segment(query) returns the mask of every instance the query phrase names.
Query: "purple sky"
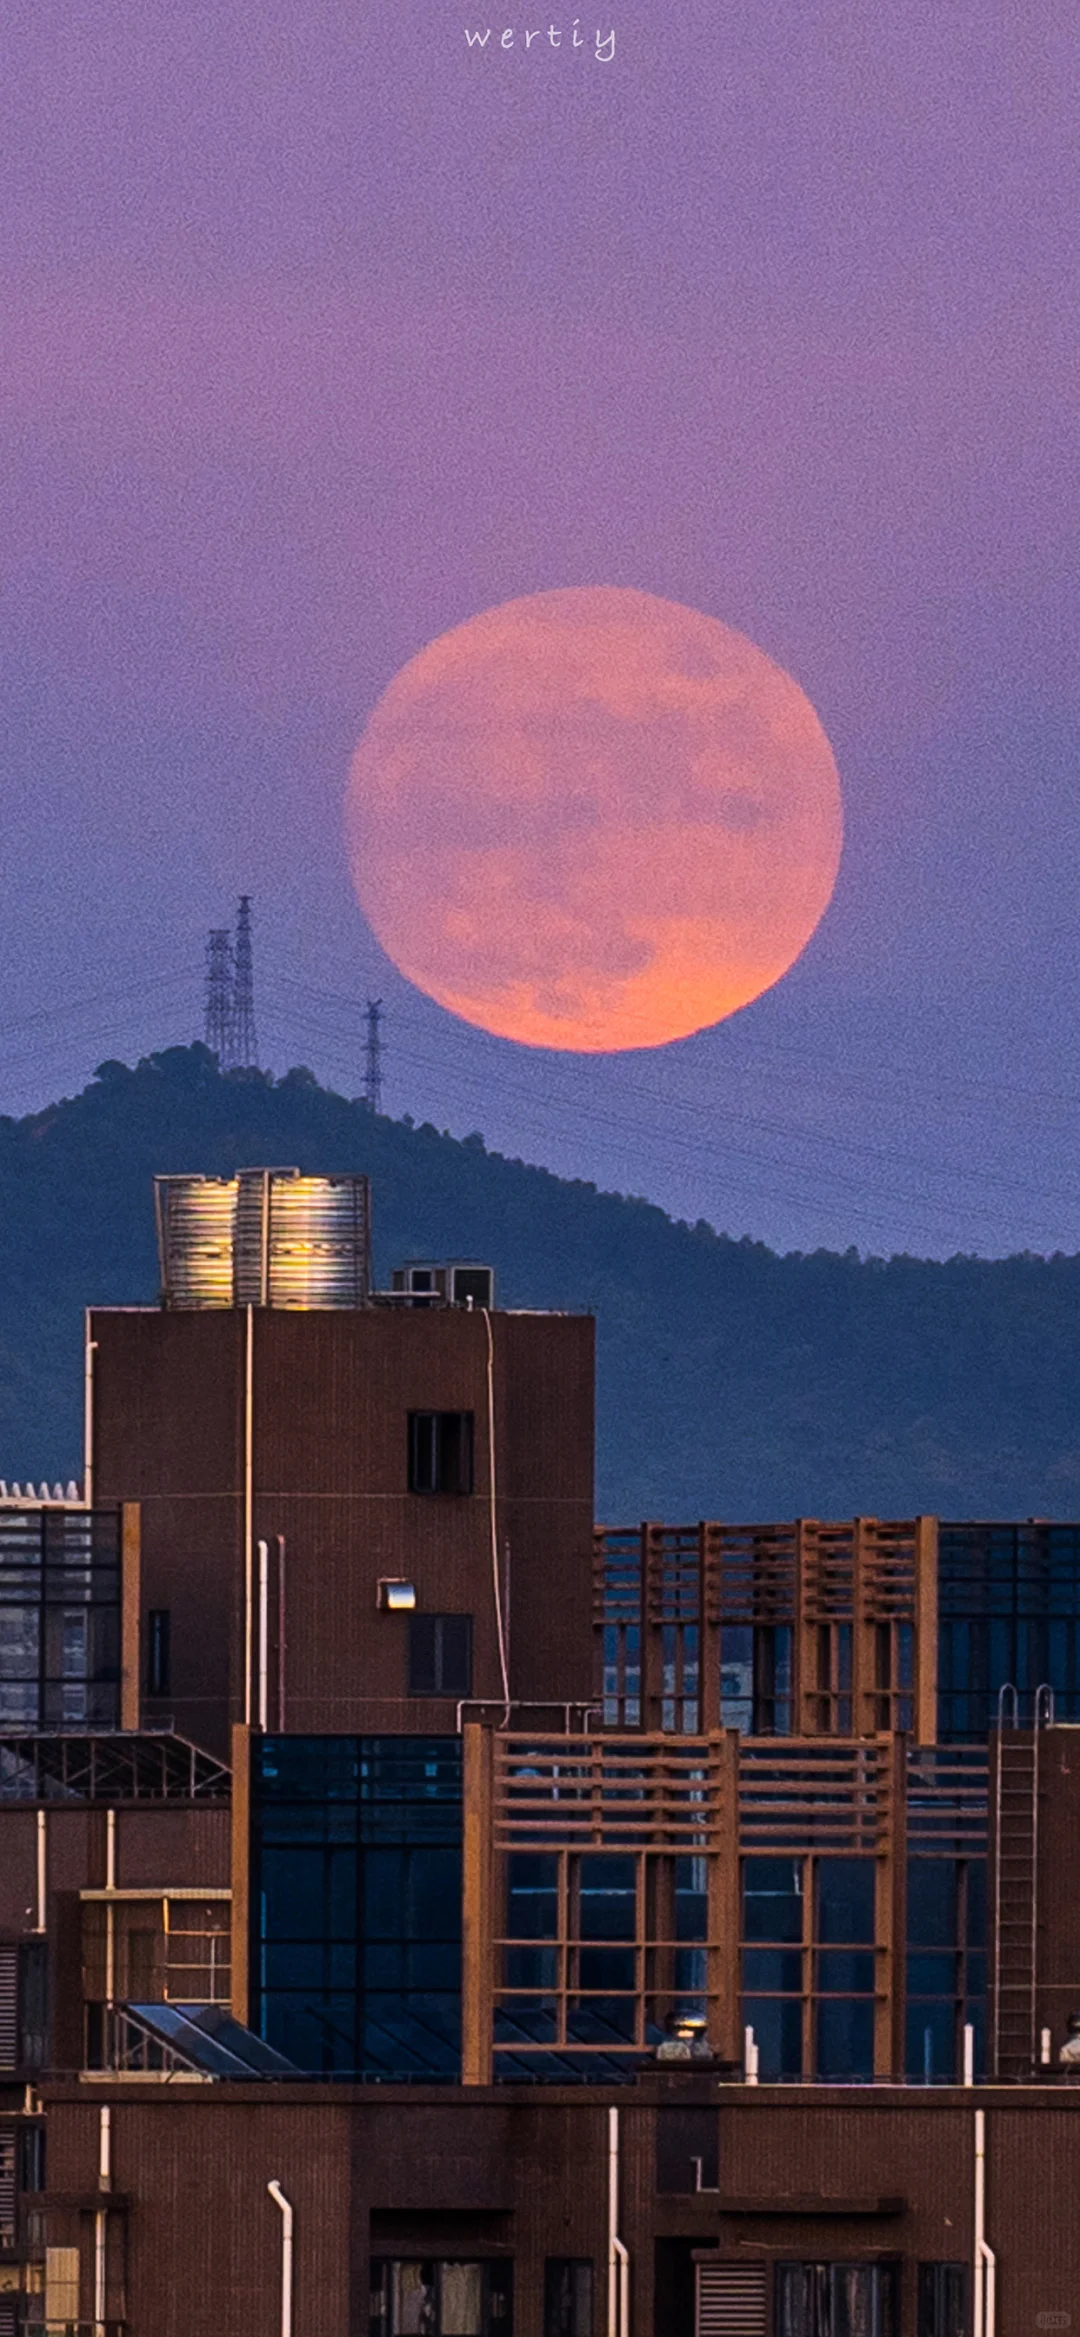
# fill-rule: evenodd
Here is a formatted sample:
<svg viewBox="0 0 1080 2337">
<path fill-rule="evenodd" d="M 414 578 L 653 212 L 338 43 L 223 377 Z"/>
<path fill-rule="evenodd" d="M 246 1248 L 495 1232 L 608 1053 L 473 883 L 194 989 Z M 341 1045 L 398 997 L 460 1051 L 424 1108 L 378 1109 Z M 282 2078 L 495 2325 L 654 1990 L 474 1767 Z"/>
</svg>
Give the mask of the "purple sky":
<svg viewBox="0 0 1080 2337">
<path fill-rule="evenodd" d="M 0 1109 L 23 1110 L 80 1081 L 97 1060 L 198 1033 L 202 939 L 244 888 L 255 894 L 263 1052 L 278 1069 L 300 1058 L 352 1093 L 361 1085 L 360 1001 L 374 988 L 387 1000 L 389 1106 L 788 1246 L 1080 1247 L 1076 1056 L 1078 931 L 1078 56 L 1074 6 L 898 0 L 615 1 L 581 25 L 617 33 L 614 63 L 547 44 L 469 53 L 464 28 L 573 20 L 434 0 L 296 6 L 296 0 L 96 0 L 93 9 L 7 0 L 0 102 L 0 593 L 0 734 L 5 804 Z M 629 583 L 700 607 L 745 630 L 808 690 L 832 740 L 844 784 L 849 839 L 833 908 L 793 976 L 723 1030 L 664 1053 L 581 1064 L 517 1050 L 456 1025 L 398 981 L 364 928 L 348 887 L 339 814 L 349 755 L 375 696 L 421 643 L 488 604 L 557 584 Z"/>
</svg>

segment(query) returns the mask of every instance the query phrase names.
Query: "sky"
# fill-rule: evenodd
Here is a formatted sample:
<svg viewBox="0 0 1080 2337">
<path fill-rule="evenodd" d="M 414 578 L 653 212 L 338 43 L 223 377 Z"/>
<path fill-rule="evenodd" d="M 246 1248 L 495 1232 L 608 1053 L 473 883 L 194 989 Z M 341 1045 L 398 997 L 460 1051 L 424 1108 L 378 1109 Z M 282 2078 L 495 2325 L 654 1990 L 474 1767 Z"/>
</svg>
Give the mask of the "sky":
<svg viewBox="0 0 1080 2337">
<path fill-rule="evenodd" d="M 254 896 L 261 1053 L 277 1071 L 302 1060 L 348 1094 L 362 1087 L 364 1001 L 384 1000 L 387 1107 L 782 1247 L 986 1251 L 1080 1249 L 1077 1028 L 1080 687 L 1077 674 L 1079 50 L 1074 11 L 1061 0 L 753 0 L 620 0 L 572 17 L 435 0 L 94 1 L 8 0 L 0 86 L 0 744 L 6 876 L 0 946 L 0 1111 L 25 1112 L 81 1085 L 96 1063 L 200 1035 L 204 935 Z M 379 694 L 426 641 L 509 597 L 587 583 L 632 586 L 686 603 L 744 631 L 806 690 L 828 734 L 843 781 L 847 841 L 833 902 L 804 955 L 781 985 L 720 1027 L 670 1048 L 586 1059 L 517 1047 L 469 1029 L 409 987 L 383 957 L 351 893 L 341 819 L 350 757 Z"/>
</svg>

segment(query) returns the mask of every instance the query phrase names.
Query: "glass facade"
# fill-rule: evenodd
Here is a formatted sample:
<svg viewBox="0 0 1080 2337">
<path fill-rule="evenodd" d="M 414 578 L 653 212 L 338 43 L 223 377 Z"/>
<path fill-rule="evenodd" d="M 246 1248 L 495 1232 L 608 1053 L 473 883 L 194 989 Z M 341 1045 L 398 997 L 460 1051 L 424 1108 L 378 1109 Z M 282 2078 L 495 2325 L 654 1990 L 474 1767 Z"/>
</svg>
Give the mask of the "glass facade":
<svg viewBox="0 0 1080 2337">
<path fill-rule="evenodd" d="M 751 1857 L 743 1860 L 742 2020 L 755 2030 L 762 2079 L 867 2080 L 873 2076 L 875 1991 L 875 1862 L 871 1857 Z M 905 2071 L 909 2078 L 926 2083 L 955 2080 L 963 2071 L 963 2026 L 974 2026 L 976 2075 L 985 2069 L 986 1995 L 986 1863 L 984 1858 L 910 1857 L 907 1863 L 906 2010 Z"/>
<path fill-rule="evenodd" d="M 252 1752 L 252 2018 L 260 2034 L 301 2070 L 326 2076 L 457 2081 L 460 2071 L 462 1832 L 461 1744 L 455 1737 L 256 1738 Z"/>
<path fill-rule="evenodd" d="M 962 2032 L 967 2022 L 975 2031 L 975 2072 L 980 2076 L 985 2070 L 987 1989 L 986 1862 L 982 1859 L 913 1858 L 907 1866 L 907 1925 L 905 2074 L 928 2083 L 953 2078 L 962 2071 Z"/>
<path fill-rule="evenodd" d="M 1045 1683 L 1051 1687 L 1058 1721 L 1080 1721 L 1080 1525 L 942 1523 L 939 1529 L 939 1634 L 938 1701 L 940 1742 L 982 1740 L 997 1725 L 999 1692 L 1006 1683 L 1017 1687 L 1020 1725 L 1032 1725 L 1036 1690 Z"/>
<path fill-rule="evenodd" d="M 117 1508 L 97 1511 L 44 1507 L 38 1509 L 0 1510 L 0 1730 L 115 1730 L 120 1718 L 121 1513 Z"/>
<path fill-rule="evenodd" d="M 704 2022 L 706 2014 L 707 1905 L 705 1859 L 691 1854 L 656 1857 L 641 1852 L 599 1849 L 595 1851 L 509 1851 L 505 1863 L 505 1936 L 497 1942 L 494 2032 L 496 2077 L 510 2081 L 529 2077 L 553 2083 L 582 2078 L 605 2084 L 632 2074 L 635 2063 L 661 2043 L 677 2020 Z"/>
<path fill-rule="evenodd" d="M 742 1952 L 743 2022 L 754 2029 L 762 2078 L 797 2078 L 808 2073 L 822 2079 L 867 2080 L 873 2076 L 875 1987 L 875 1862 L 871 1857 L 762 1857 L 743 1860 L 743 1923 Z"/>
</svg>

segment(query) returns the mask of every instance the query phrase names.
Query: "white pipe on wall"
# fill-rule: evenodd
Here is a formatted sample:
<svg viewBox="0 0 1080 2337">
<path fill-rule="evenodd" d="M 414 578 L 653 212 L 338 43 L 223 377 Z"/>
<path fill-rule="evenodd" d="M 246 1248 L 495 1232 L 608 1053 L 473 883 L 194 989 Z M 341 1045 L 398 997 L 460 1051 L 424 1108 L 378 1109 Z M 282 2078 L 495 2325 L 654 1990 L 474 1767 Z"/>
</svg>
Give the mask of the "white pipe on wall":
<svg viewBox="0 0 1080 2337">
<path fill-rule="evenodd" d="M 107 2305 L 107 2214 L 104 2207 L 99 2207 L 95 2215 L 94 2285 L 94 2318 L 97 2337 L 104 2337 Z M 100 2107 L 98 2184 L 100 2194 L 111 2188 L 111 2108 L 107 2104 Z"/>
<path fill-rule="evenodd" d="M 264 1734 L 268 1727 L 269 1573 L 269 1546 L 267 1540 L 259 1540 L 258 1545 L 259 1609 L 258 1614 L 258 1727 Z"/>
<path fill-rule="evenodd" d="M 966 2088 L 974 2085 L 974 2026 L 969 2023 L 964 2025 L 963 2038 L 963 2083 Z"/>
<path fill-rule="evenodd" d="M 985 2236 L 986 2156 L 986 2135 L 985 2112 L 979 2109 L 974 2116 L 974 2239 L 973 2254 L 974 2292 L 973 2337 L 996 2337 L 996 2257 Z"/>
<path fill-rule="evenodd" d="M 94 1359 L 98 1343 L 90 1338 L 90 1313 L 87 1309 L 85 1316 L 84 1345 L 84 1449 L 83 1500 L 88 1507 L 92 1505 L 94 1465 Z"/>
<path fill-rule="evenodd" d="M 39 1807 L 36 1814 L 36 1931 L 44 1933 L 47 1927 L 47 1813 L 43 1807 Z"/>
<path fill-rule="evenodd" d="M 618 2108 L 609 2108 L 608 2117 L 608 2337 L 629 2337 L 629 2254 L 618 2233 L 620 2135 Z"/>
<path fill-rule="evenodd" d="M 105 1989 L 107 2007 L 111 2009 L 115 1999 L 115 1903 L 111 1896 L 106 1902 L 106 1956 Z M 112 1894 L 116 1887 L 116 1811 L 110 1808 L 106 1814 L 106 1888 Z"/>
<path fill-rule="evenodd" d="M 253 1443 L 254 1311 L 250 1304 L 246 1311 L 244 1425 L 244 1511 L 243 1522 L 245 1589 L 244 1679 L 243 1716 L 245 1725 L 250 1726 L 252 1714 L 253 1626 Z"/>
<path fill-rule="evenodd" d="M 281 2186 L 279 2179 L 275 2178 L 268 2181 L 267 2190 L 282 2214 L 281 2292 L 280 2337 L 292 2337 L 294 2211 Z"/>
</svg>

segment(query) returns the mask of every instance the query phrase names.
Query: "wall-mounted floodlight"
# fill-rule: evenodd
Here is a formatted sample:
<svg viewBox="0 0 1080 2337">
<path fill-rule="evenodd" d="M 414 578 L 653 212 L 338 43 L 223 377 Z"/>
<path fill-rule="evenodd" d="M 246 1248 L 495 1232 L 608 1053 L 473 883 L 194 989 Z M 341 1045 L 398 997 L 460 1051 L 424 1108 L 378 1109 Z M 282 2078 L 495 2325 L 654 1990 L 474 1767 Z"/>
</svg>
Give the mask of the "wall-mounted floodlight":
<svg viewBox="0 0 1080 2337">
<path fill-rule="evenodd" d="M 415 1584 L 400 1578 L 382 1578 L 378 1584 L 378 1607 L 383 1610 L 394 1612 L 415 1610 L 417 1603 Z"/>
</svg>

